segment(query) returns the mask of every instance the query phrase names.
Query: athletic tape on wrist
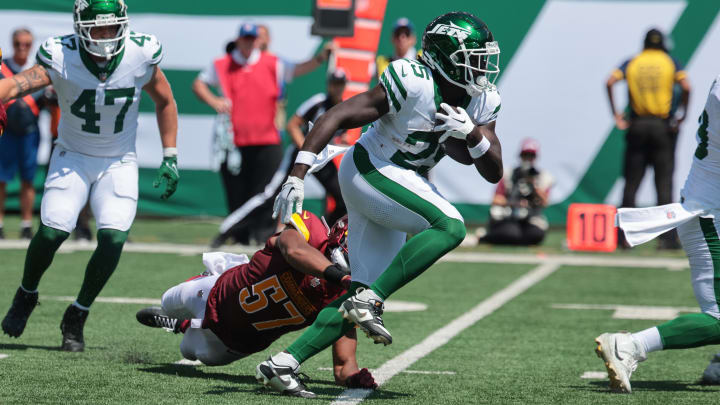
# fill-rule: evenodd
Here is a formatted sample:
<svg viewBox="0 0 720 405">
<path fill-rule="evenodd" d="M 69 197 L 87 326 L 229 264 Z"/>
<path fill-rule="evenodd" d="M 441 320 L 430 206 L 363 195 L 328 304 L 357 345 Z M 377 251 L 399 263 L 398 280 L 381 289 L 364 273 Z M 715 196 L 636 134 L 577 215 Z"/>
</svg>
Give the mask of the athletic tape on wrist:
<svg viewBox="0 0 720 405">
<path fill-rule="evenodd" d="M 175 147 L 165 147 L 167 148 L 163 148 L 163 157 L 176 157 L 177 155 L 177 148 Z"/>
<path fill-rule="evenodd" d="M 317 159 L 317 154 L 307 151 L 299 151 L 297 157 L 295 161 L 295 164 L 304 164 L 310 166 L 314 164 Z"/>
<path fill-rule="evenodd" d="M 342 270 L 337 264 L 333 264 L 324 269 L 323 276 L 327 281 L 337 285 L 341 285 L 341 280 L 347 273 Z"/>
<path fill-rule="evenodd" d="M 489 150 L 491 145 L 489 140 L 485 136 L 478 144 L 473 147 L 468 147 L 469 152 L 472 158 L 476 159 L 482 156 Z"/>
</svg>

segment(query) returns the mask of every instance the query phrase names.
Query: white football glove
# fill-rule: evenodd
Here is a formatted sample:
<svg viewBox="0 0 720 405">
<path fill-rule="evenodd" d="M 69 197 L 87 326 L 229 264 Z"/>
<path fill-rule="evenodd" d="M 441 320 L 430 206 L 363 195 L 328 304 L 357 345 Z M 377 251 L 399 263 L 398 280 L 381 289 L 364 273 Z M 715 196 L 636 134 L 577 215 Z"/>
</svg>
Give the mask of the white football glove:
<svg viewBox="0 0 720 405">
<path fill-rule="evenodd" d="M 462 140 L 466 139 L 468 134 L 474 129 L 475 125 L 470 118 L 466 111 L 461 107 L 457 107 L 457 112 L 446 103 L 441 103 L 440 106 L 448 115 L 437 112 L 435 118 L 436 121 L 440 120 L 444 122 L 440 125 L 435 126 L 434 131 L 447 131 L 441 138 L 441 142 L 445 140 L 449 137 L 457 138 Z"/>
<path fill-rule="evenodd" d="M 304 197 L 304 181 L 297 177 L 289 176 L 280 191 L 274 202 L 272 219 L 276 219 L 279 215 L 282 223 L 286 224 L 290 222 L 293 213 L 302 213 L 302 205 Z"/>
</svg>

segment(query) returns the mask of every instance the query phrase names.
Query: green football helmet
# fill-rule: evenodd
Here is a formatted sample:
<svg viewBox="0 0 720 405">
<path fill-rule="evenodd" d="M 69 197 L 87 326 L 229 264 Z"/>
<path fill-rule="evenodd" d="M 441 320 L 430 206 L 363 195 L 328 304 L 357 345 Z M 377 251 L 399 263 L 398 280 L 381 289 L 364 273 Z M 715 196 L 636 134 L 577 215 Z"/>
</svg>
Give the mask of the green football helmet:
<svg viewBox="0 0 720 405">
<path fill-rule="evenodd" d="M 74 29 L 79 38 L 82 48 L 92 55 L 109 59 L 123 51 L 125 44 L 125 39 L 129 32 L 128 28 L 129 22 L 127 14 L 127 6 L 123 0 L 76 0 L 73 13 Z M 91 35 L 92 28 L 102 26 L 118 26 L 116 34 L 113 38 L 101 39 L 94 39 Z"/>
<path fill-rule="evenodd" d="M 495 88 L 494 83 L 500 71 L 499 64 L 500 49 L 491 32 L 483 21 L 471 14 L 463 12 L 452 12 L 439 16 L 426 26 L 422 40 L 422 60 L 434 71 L 438 72 L 449 82 L 465 89 L 469 95 L 474 96 Z"/>
</svg>

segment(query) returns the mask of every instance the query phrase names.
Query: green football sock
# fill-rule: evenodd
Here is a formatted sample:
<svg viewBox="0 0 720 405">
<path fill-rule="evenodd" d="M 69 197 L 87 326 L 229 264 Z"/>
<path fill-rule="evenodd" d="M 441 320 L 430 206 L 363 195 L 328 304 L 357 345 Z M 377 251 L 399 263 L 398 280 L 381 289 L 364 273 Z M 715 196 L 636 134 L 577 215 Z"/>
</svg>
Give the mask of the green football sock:
<svg viewBox="0 0 720 405">
<path fill-rule="evenodd" d="M 127 238 L 129 232 L 110 229 L 100 229 L 97 234 L 98 245 L 91 258 L 87 266 L 85 275 L 82 286 L 77 298 L 77 303 L 85 307 L 90 307 L 116 268 L 121 255 L 123 246 Z"/>
<path fill-rule="evenodd" d="M 397 290 L 421 274 L 440 258 L 460 244 L 464 239 L 466 232 L 465 226 L 461 221 L 448 217 L 444 217 L 436 222 L 433 226 L 419 233 L 410 239 L 400 250 L 389 266 L 383 273 L 370 287 L 378 296 L 384 300 Z"/>
<path fill-rule="evenodd" d="M 52 262 L 55 253 L 61 245 L 68 237 L 70 233 L 49 227 L 41 223 L 37 233 L 33 237 L 27 250 L 23 275 L 21 284 L 23 288 L 29 291 L 37 290 L 41 278 Z"/>
<path fill-rule="evenodd" d="M 286 349 L 300 364 L 331 345 L 341 337 L 354 326 L 351 322 L 344 320 L 341 313 L 338 312 L 339 306 L 348 298 L 354 294 L 356 289 L 360 287 L 367 287 L 360 283 L 353 282 L 348 292 L 332 302 L 321 311 L 312 325 L 308 327 L 306 331 Z"/>
<path fill-rule="evenodd" d="M 703 313 L 694 313 L 692 314 L 685 314 L 678 317 L 657 327 L 663 342 L 663 349 L 683 349 L 715 344 L 720 344 L 720 320 Z"/>
</svg>

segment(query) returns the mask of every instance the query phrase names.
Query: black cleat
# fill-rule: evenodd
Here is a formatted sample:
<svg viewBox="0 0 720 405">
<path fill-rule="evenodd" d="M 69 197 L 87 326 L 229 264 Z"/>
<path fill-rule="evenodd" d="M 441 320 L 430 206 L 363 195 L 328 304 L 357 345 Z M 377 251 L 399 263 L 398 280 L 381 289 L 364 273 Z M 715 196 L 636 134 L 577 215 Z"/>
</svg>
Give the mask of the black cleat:
<svg viewBox="0 0 720 405">
<path fill-rule="evenodd" d="M 392 336 L 385 327 L 381 316 L 384 311 L 384 304 L 371 289 L 358 288 L 355 295 L 348 298 L 340 305 L 338 312 L 342 313 L 343 318 L 356 324 L 364 331 L 367 337 L 373 339 L 374 343 L 387 345 L 392 343 Z"/>
<path fill-rule="evenodd" d="M 80 352 L 84 351 L 84 339 L 83 334 L 84 324 L 90 311 L 85 311 L 71 304 L 66 310 L 60 326 L 63 336 L 61 350 L 72 352 Z"/>
<path fill-rule="evenodd" d="M 0 229 L 0 240 L 5 239 L 4 230 L 1 226 Z"/>
<path fill-rule="evenodd" d="M 28 319 L 38 302 L 38 292 L 32 293 L 25 292 L 22 288 L 18 288 L 10 308 L 2 322 L 2 331 L 12 337 L 18 338 L 23 332 Z"/>
<path fill-rule="evenodd" d="M 20 233 L 20 239 L 26 240 L 30 240 L 33 238 L 33 234 L 32 229 L 31 227 L 22 227 Z"/>
<path fill-rule="evenodd" d="M 182 320 L 171 317 L 160 307 L 148 307 L 142 309 L 136 313 L 137 320 L 142 324 L 150 327 L 161 328 L 174 333 L 179 333 Z"/>
</svg>

